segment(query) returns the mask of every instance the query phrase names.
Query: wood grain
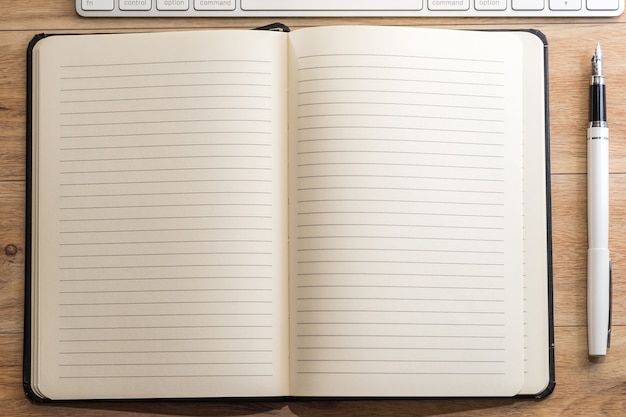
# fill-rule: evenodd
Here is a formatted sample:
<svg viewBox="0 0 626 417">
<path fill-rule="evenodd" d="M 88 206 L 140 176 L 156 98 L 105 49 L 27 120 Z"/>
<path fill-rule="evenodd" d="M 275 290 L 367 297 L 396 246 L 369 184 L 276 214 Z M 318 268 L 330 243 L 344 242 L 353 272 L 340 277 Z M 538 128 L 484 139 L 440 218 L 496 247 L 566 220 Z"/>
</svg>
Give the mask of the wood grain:
<svg viewBox="0 0 626 417">
<path fill-rule="evenodd" d="M 0 387 L 0 416 L 80 416 L 143 415 L 230 416 L 440 416 L 569 416 L 624 415 L 626 408 L 626 226 L 626 141 L 626 63 L 626 15 L 607 19 L 552 19 L 370 18 L 356 19 L 342 18 L 236 19 L 228 18 L 174 19 L 134 19 L 81 18 L 74 13 L 74 0 L 30 0 L 3 7 L 0 29 L 0 190 Z M 553 394 L 544 400 L 508 399 L 333 401 L 261 401 L 239 402 L 188 401 L 67 403 L 55 405 L 33 405 L 25 397 L 21 386 L 24 272 L 26 46 L 34 34 L 42 32 L 57 33 L 68 32 L 180 30 L 199 28 L 248 28 L 268 23 L 278 19 L 294 28 L 330 24 L 363 24 L 429 26 L 463 28 L 533 28 L 543 31 L 549 42 L 551 132 L 555 325 L 557 386 Z M 611 126 L 611 249 L 614 266 L 613 338 L 609 355 L 602 360 L 592 361 L 586 355 L 586 161 L 587 85 L 590 74 L 590 56 L 599 40 L 606 58 L 609 122 Z"/>
</svg>

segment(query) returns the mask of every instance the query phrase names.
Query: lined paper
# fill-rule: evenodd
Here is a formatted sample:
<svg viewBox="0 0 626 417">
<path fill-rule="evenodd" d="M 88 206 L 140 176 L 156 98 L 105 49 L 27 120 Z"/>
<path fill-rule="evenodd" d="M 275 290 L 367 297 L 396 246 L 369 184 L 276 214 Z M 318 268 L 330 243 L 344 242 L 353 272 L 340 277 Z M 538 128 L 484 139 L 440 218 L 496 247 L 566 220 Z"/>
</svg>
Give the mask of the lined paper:
<svg viewBox="0 0 626 417">
<path fill-rule="evenodd" d="M 524 339 L 524 292 L 541 295 L 545 263 L 545 227 L 526 234 L 523 215 L 530 215 L 532 225 L 545 218 L 545 199 L 529 201 L 522 196 L 534 187 L 542 188 L 543 175 L 528 176 L 532 185 L 522 190 L 522 162 L 541 145 L 522 143 L 522 131 L 542 137 L 541 126 L 523 127 L 522 54 L 515 35 L 398 28 L 332 27 L 302 30 L 289 34 L 249 31 L 69 37 L 58 43 L 53 36 L 33 56 L 47 70 L 35 75 L 35 92 L 42 104 L 33 117 L 39 119 L 33 179 L 38 256 L 33 266 L 37 302 L 32 323 L 37 323 L 34 386 L 37 394 L 54 398 L 112 398 L 302 396 L 510 396 L 520 393 L 528 371 L 528 393 L 541 391 L 545 337 L 533 331 L 533 345 Z M 103 50 L 115 50 L 115 59 L 104 58 Z M 525 282 L 523 271 L 537 275 Z M 525 351 L 533 363 L 525 368 Z"/>
<path fill-rule="evenodd" d="M 418 383 L 423 395 L 474 395 L 483 389 L 485 396 L 519 389 L 522 380 L 521 263 L 521 211 L 520 144 L 514 109 L 508 106 L 520 92 L 508 81 L 514 65 L 500 49 L 495 55 L 481 51 L 457 51 L 441 37 L 435 50 L 421 44 L 407 32 L 406 44 L 388 45 L 379 31 L 377 36 L 365 29 L 353 34 L 369 47 L 361 53 L 340 30 L 292 37 L 295 115 L 292 119 L 292 227 L 292 371 L 296 392 L 315 396 L 330 384 L 335 387 L 334 395 L 408 395 Z M 323 47 L 325 36 L 335 40 Z"/>
<path fill-rule="evenodd" d="M 162 53 L 154 51 L 134 37 L 129 37 L 130 49 L 149 49 L 113 59 L 76 57 L 58 61 L 58 140 L 57 178 L 49 185 L 59 189 L 58 208 L 58 329 L 52 329 L 58 349 L 54 362 L 59 383 L 74 387 L 109 384 L 109 396 L 138 396 L 138 391 L 120 392 L 126 387 L 140 385 L 152 396 L 249 395 L 277 395 L 285 385 L 285 293 L 286 228 L 282 213 L 285 203 L 284 117 L 279 103 L 284 101 L 284 66 L 278 57 L 282 49 L 274 36 L 255 36 L 249 49 L 242 48 L 252 40 L 241 34 L 227 35 L 235 47 L 214 49 L 212 54 L 177 52 L 177 41 L 187 41 L 191 51 L 201 43 L 225 43 L 218 33 L 206 38 L 181 35 L 167 39 L 174 52 Z M 119 42 L 108 37 L 102 41 Z"/>
</svg>

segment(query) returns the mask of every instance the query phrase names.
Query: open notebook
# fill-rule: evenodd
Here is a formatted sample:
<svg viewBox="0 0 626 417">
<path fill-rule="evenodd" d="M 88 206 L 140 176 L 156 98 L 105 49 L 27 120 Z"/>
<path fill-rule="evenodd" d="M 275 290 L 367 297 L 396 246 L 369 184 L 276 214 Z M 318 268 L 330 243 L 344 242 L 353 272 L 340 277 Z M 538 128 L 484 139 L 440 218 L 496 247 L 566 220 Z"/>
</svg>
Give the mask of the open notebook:
<svg viewBox="0 0 626 417">
<path fill-rule="evenodd" d="M 24 383 L 31 399 L 46 399 L 323 396 L 346 397 L 488 396 L 547 395 L 553 388 L 546 45 L 540 34 L 528 31 L 484 32 L 408 28 L 347 26 L 303 29 L 289 33 L 265 31 L 200 31 L 173 33 L 38 36 L 30 46 L 28 236 Z"/>
</svg>

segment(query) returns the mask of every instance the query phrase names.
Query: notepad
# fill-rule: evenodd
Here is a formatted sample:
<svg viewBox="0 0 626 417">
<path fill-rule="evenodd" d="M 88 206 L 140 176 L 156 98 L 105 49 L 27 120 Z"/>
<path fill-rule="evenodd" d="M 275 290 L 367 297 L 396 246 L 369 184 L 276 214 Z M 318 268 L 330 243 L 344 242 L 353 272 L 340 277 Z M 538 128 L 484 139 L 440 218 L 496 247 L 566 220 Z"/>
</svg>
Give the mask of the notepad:
<svg viewBox="0 0 626 417">
<path fill-rule="evenodd" d="M 425 397 L 547 395 L 553 387 L 546 47 L 542 34 L 527 31 L 485 32 L 389 27 L 348 26 L 301 29 L 291 32 L 222 30 L 163 33 L 39 36 L 31 44 L 26 334 L 24 379 L 27 392 L 34 400 L 271 397 Z"/>
</svg>

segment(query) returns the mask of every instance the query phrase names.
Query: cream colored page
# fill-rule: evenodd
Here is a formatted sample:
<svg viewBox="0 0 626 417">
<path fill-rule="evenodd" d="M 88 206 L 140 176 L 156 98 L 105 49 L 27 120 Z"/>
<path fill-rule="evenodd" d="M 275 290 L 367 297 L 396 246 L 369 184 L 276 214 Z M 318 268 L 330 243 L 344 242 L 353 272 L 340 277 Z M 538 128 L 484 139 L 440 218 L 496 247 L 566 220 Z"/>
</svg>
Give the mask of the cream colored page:
<svg viewBox="0 0 626 417">
<path fill-rule="evenodd" d="M 286 202 L 286 39 L 282 34 L 252 31 L 222 31 L 189 33 L 52 37 L 40 42 L 42 77 L 38 176 L 40 195 L 41 352 L 41 391 L 51 398 L 201 397 L 287 395 Z"/>
<path fill-rule="evenodd" d="M 504 34 L 364 27 L 311 29 L 291 33 L 292 98 L 291 139 L 291 232 L 292 392 L 297 395 L 378 396 L 475 396 L 516 395 L 523 384 L 523 316 L 521 156 L 521 48 L 515 37 Z"/>
<path fill-rule="evenodd" d="M 524 234 L 525 310 L 525 383 L 521 394 L 537 394 L 545 390 L 550 379 L 549 350 L 550 345 L 549 334 L 548 278 L 549 259 L 547 218 L 549 218 L 546 191 L 547 160 L 546 156 L 545 117 L 545 91 L 544 76 L 545 66 L 543 54 L 544 45 L 538 37 L 530 33 L 518 33 L 525 45 L 524 71 L 528 76 L 525 80 L 524 97 L 524 116 L 527 122 L 524 126 L 524 220 L 526 225 Z"/>
</svg>

